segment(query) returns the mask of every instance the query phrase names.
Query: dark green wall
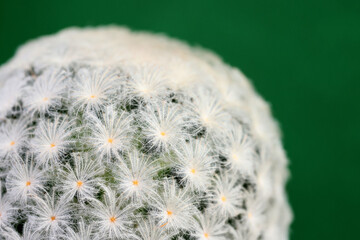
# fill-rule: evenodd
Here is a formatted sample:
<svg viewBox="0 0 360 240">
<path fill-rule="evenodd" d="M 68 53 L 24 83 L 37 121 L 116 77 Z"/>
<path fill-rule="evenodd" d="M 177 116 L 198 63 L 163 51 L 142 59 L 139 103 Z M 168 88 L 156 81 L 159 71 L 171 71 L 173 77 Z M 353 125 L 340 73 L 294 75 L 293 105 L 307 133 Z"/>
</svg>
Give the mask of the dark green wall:
<svg viewBox="0 0 360 240">
<path fill-rule="evenodd" d="M 53 33 L 67 26 L 83 26 L 115 23 L 128 26 L 134 29 L 141 29 L 164 33 L 213 50 L 223 57 L 226 62 L 241 69 L 251 79 L 258 90 L 272 105 L 274 114 L 281 124 L 284 135 L 284 144 L 291 162 L 292 177 L 288 185 L 288 192 L 295 216 L 290 238 L 294 240 L 345 239 L 358 239 L 358 227 L 360 212 L 360 156 L 359 152 L 360 136 L 360 1 L 305 0 L 232 1 L 134 1 L 79 0 L 67 1 L 32 1 L 0 0 L 0 64 L 12 56 L 17 46 L 29 39 L 40 35 Z"/>
</svg>

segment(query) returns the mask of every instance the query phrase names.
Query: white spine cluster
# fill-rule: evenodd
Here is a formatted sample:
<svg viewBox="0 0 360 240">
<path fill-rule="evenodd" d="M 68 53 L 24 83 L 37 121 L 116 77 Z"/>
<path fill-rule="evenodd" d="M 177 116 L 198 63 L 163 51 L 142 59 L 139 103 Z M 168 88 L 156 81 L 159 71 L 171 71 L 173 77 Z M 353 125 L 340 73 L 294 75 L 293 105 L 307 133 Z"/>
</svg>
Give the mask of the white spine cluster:
<svg viewBox="0 0 360 240">
<path fill-rule="evenodd" d="M 272 118 L 267 104 L 260 98 L 240 71 L 225 64 L 216 55 L 165 37 L 146 33 L 135 33 L 123 28 L 107 27 L 106 28 L 70 29 L 31 42 L 20 48 L 14 58 L 0 68 L 0 239 L 142 239 L 146 240 L 195 239 L 208 240 L 243 239 L 288 240 L 288 225 L 292 219 L 284 188 L 287 177 L 287 160 L 282 147 L 276 123 Z"/>
</svg>

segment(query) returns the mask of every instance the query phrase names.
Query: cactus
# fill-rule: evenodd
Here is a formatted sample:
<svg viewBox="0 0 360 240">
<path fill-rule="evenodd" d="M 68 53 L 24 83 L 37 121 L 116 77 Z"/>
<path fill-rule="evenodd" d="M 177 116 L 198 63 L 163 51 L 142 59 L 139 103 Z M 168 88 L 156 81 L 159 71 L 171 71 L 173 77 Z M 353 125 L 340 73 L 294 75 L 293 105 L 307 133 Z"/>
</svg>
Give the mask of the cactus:
<svg viewBox="0 0 360 240">
<path fill-rule="evenodd" d="M 0 235 L 5 239 L 142 239 L 148 240 L 185 239 L 220 240 L 231 239 L 288 239 L 288 226 L 291 221 L 291 214 L 284 188 L 288 176 L 287 161 L 280 139 L 278 127 L 272 117 L 268 106 L 255 91 L 245 76 L 237 69 L 227 65 L 213 53 L 161 36 L 113 26 L 84 29 L 72 28 L 30 42 L 19 48 L 15 56 L 0 68 L 0 174 L 1 180 L 0 203 Z"/>
</svg>

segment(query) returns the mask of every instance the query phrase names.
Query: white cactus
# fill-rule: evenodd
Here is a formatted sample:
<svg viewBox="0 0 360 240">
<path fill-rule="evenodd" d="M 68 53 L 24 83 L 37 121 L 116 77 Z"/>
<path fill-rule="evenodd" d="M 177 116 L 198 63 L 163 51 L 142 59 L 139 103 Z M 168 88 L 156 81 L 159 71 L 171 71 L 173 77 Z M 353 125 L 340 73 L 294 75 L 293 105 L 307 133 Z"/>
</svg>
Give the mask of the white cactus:
<svg viewBox="0 0 360 240">
<path fill-rule="evenodd" d="M 116 27 L 81 29 L 74 28 L 30 42 L 18 50 L 14 58 L 0 68 L 0 181 L 0 236 L 5 239 L 64 239 L 201 239 L 205 240 L 244 239 L 266 239 L 281 240 L 288 239 L 288 227 L 292 217 L 283 186 L 288 176 L 287 161 L 282 147 L 276 122 L 272 119 L 268 106 L 256 93 L 247 79 L 238 69 L 226 65 L 214 54 L 159 35 L 132 31 Z"/>
</svg>

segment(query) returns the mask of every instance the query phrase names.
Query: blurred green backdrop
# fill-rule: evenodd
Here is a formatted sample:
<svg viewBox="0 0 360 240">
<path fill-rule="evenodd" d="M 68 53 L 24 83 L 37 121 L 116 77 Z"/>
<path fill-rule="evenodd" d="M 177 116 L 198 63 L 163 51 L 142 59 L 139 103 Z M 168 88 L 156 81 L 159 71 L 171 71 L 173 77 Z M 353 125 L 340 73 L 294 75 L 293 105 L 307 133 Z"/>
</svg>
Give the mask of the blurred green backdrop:
<svg viewBox="0 0 360 240">
<path fill-rule="evenodd" d="M 135 0 L 119 1 L 74 0 L 70 1 L 34 1 L 0 0 L 0 63 L 3 63 L 13 55 L 17 47 L 29 39 L 42 35 L 52 33 L 69 26 L 89 26 L 115 23 L 137 29 L 161 32 L 213 50 L 223 57 L 226 62 L 241 69 L 250 78 L 261 95 L 272 104 L 273 113 L 280 123 L 284 134 L 283 141 L 291 163 L 290 167 L 292 176 L 288 186 L 288 193 L 295 216 L 291 231 L 291 240 L 332 239 L 358 239 L 358 227 L 360 211 L 360 159 L 359 155 L 360 131 L 360 1 L 305 0 L 231 1 L 139 1 Z"/>
</svg>

